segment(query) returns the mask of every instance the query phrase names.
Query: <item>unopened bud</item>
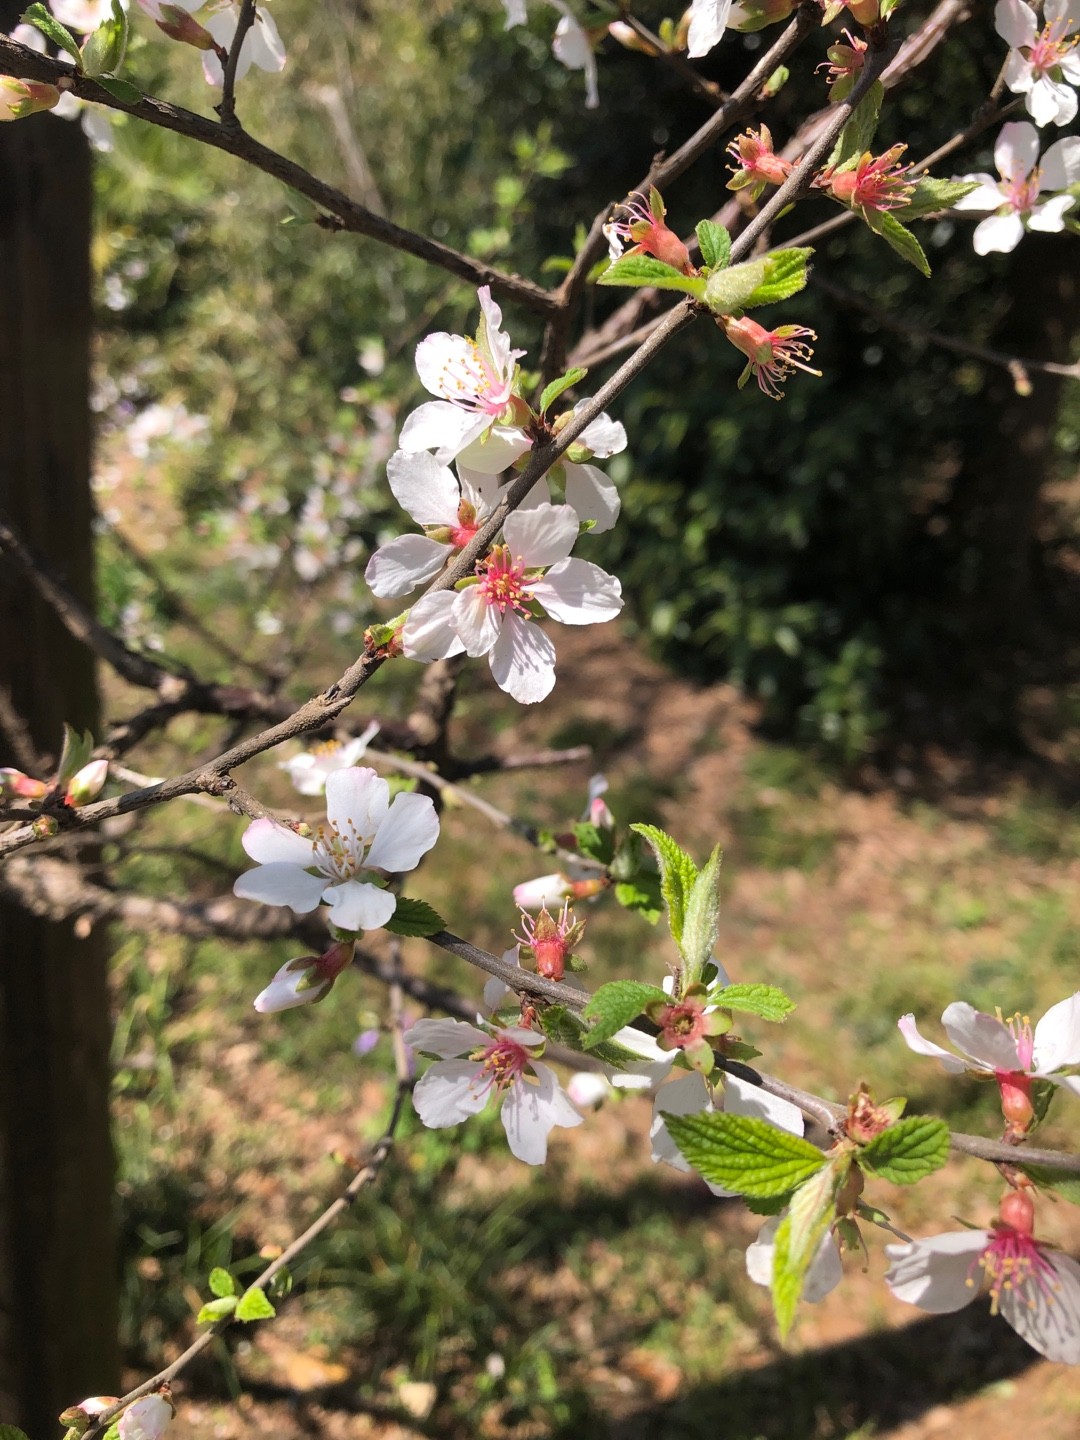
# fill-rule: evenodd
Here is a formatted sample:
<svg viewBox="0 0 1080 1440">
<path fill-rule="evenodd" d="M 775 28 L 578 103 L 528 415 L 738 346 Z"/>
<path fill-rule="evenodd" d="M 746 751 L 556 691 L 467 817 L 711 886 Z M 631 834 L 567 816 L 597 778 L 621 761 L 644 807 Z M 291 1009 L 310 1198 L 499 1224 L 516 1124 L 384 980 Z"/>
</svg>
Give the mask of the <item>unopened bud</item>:
<svg viewBox="0 0 1080 1440">
<path fill-rule="evenodd" d="M 1013 1135 L 1022 1135 L 1029 1129 L 1035 1117 L 1031 1094 L 1031 1078 L 1018 1072 L 1010 1074 L 999 1074 L 997 1078 L 1000 1092 L 1002 1113 L 1006 1120 L 1009 1133 Z"/>
<path fill-rule="evenodd" d="M 178 5 L 162 4 L 160 8 L 160 17 L 156 21 L 158 27 L 169 38 L 192 46 L 197 49 L 209 51 L 215 49 L 215 42 L 213 36 Z"/>
<path fill-rule="evenodd" d="M 661 51 L 655 45 L 638 34 L 636 30 L 624 21 L 612 21 L 608 27 L 608 34 L 626 49 L 639 52 L 654 57 L 660 55 Z"/>
<path fill-rule="evenodd" d="M 61 99 L 59 88 L 51 84 L 0 76 L 0 121 L 9 121 L 24 118 L 34 113 L 54 108 Z"/>
<path fill-rule="evenodd" d="M 1025 1191 L 1013 1190 L 1005 1194 L 1000 1204 L 999 1213 L 1001 1222 L 1020 1233 L 1026 1235 L 1032 1235 L 1034 1227 L 1034 1205 L 1029 1195 Z"/>
<path fill-rule="evenodd" d="M 0 798 L 18 798 L 30 800 L 39 800 L 48 792 L 49 786 L 44 782 L 33 779 L 17 769 L 3 767 L 0 771 Z"/>
<path fill-rule="evenodd" d="M 78 807 L 86 804 L 97 798 L 106 783 L 108 772 L 108 760 L 100 760 L 91 762 L 79 770 L 71 779 L 64 796 L 65 803 L 73 807 Z"/>
</svg>

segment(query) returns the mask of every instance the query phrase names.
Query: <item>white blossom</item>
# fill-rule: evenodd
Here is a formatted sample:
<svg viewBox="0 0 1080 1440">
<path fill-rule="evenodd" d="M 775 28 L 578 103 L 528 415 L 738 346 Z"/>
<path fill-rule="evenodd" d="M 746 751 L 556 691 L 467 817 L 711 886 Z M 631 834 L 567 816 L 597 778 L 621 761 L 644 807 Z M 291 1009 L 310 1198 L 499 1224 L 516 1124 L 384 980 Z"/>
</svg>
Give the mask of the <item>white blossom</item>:
<svg viewBox="0 0 1080 1440">
<path fill-rule="evenodd" d="M 1068 124 L 1077 115 L 1078 102 L 1073 86 L 1080 82 L 1080 55 L 1076 50 L 1077 32 L 1080 28 L 1080 0 L 1045 0 L 1041 29 L 1035 10 L 1021 0 L 998 0 L 995 10 L 995 29 L 1011 48 L 1004 69 L 1005 83 L 1013 93 L 1024 94 L 1026 107 L 1038 126 Z"/>
<path fill-rule="evenodd" d="M 275 22 L 263 3 L 256 10 L 255 21 L 245 36 L 236 70 L 236 80 L 243 80 L 253 65 L 267 72 L 279 72 L 285 67 L 286 52 Z M 229 51 L 236 33 L 240 11 L 236 0 L 224 0 L 224 3 L 215 6 L 200 23 L 223 49 Z M 207 83 L 218 87 L 223 83 L 224 73 L 220 59 L 212 50 L 203 53 L 203 70 Z"/>
<path fill-rule="evenodd" d="M 976 253 L 1009 252 L 1018 244 L 1026 229 L 1057 233 L 1064 229 L 1064 215 L 1076 201 L 1069 194 L 1053 194 L 1050 198 L 1040 199 L 1044 192 L 1060 192 L 1080 181 L 1080 137 L 1067 137 L 1050 146 L 1038 164 L 1038 136 L 1034 126 L 1024 120 L 1004 125 L 993 150 L 1000 180 L 982 172 L 960 178 L 978 183 L 978 187 L 955 203 L 957 211 L 995 211 L 975 228 L 973 242 Z"/>
<path fill-rule="evenodd" d="M 414 794 L 399 794 L 390 802 L 388 784 L 371 769 L 353 767 L 331 771 L 326 780 L 327 820 L 309 839 L 270 819 L 255 820 L 243 835 L 243 847 L 258 866 L 237 878 L 233 891 L 239 897 L 289 907 L 299 914 L 307 914 L 324 901 L 330 906 L 330 922 L 344 931 L 370 930 L 386 925 L 396 909 L 396 897 L 385 888 L 386 876 L 412 870 L 438 839 L 439 821 L 430 798 Z"/>
<path fill-rule="evenodd" d="M 1080 1064 L 1080 991 L 1051 1007 L 1033 1029 L 1027 1017 L 1017 1016 L 1008 1021 L 975 1009 L 965 1002 L 953 1002 L 942 1014 L 942 1024 L 952 1044 L 961 1052 L 959 1056 L 925 1039 L 918 1030 L 913 1014 L 902 1016 L 897 1025 L 906 1043 L 916 1053 L 937 1058 L 945 1070 L 955 1074 L 967 1071 L 998 1077 L 1019 1076 L 1050 1081 L 1080 1095 L 1080 1076 L 1061 1073 Z"/>
<path fill-rule="evenodd" d="M 162 1394 L 150 1394 L 142 1397 L 128 1406 L 116 1423 L 120 1440 L 161 1440 L 173 1417 L 174 1411 L 171 1403 Z"/>
<path fill-rule="evenodd" d="M 728 24 L 732 0 L 693 0 L 690 9 L 690 21 L 687 40 L 689 58 L 699 58 L 707 54 L 721 39 Z"/>
<path fill-rule="evenodd" d="M 95 30 L 101 25 L 112 18 L 112 0 L 49 0 L 49 8 L 58 21 L 67 28 L 86 34 Z M 121 0 L 122 9 L 127 9 L 126 0 Z M 194 4 L 190 8 L 197 8 Z"/>
<path fill-rule="evenodd" d="M 325 793 L 326 781 L 332 771 L 353 766 L 364 755 L 371 741 L 380 729 L 379 721 L 372 721 L 360 736 L 344 741 L 330 741 L 278 763 L 278 768 L 286 772 L 299 794 L 316 797 Z"/>
<path fill-rule="evenodd" d="M 552 43 L 552 51 L 558 61 L 566 68 L 572 71 L 583 71 L 586 84 L 586 108 L 595 109 L 599 106 L 598 74 L 595 54 L 588 35 L 563 0 L 547 0 L 561 15 Z"/>
</svg>

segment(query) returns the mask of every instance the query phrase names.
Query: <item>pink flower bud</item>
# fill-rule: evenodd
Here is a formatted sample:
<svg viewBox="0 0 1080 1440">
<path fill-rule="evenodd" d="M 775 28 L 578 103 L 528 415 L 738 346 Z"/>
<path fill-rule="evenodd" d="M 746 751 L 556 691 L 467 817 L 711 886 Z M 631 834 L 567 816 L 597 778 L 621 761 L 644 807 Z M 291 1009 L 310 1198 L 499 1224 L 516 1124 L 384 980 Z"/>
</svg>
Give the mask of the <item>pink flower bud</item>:
<svg viewBox="0 0 1080 1440">
<path fill-rule="evenodd" d="M 282 966 L 269 984 L 254 1000 L 254 1007 L 259 1013 L 268 1014 L 320 1001 L 327 995 L 341 972 L 351 963 L 355 948 L 355 940 L 335 943 L 319 956 L 307 956 L 294 959 Z"/>
<path fill-rule="evenodd" d="M 3 767 L 0 771 L 0 798 L 19 798 L 31 800 L 42 799 L 50 787 L 46 783 L 33 779 L 17 769 Z"/>
<path fill-rule="evenodd" d="M 596 1109 L 612 1094 L 612 1087 L 605 1076 L 597 1072 L 577 1072 L 571 1076 L 566 1088 L 567 1093 L 572 1102 L 580 1109 Z"/>
<path fill-rule="evenodd" d="M 177 5 L 163 3 L 159 5 L 160 15 L 155 17 L 158 27 L 167 37 L 205 51 L 214 50 L 216 46 L 213 36 L 186 11 Z"/>
<path fill-rule="evenodd" d="M 170 1399 L 164 1394 L 159 1393 L 144 1396 L 137 1400 L 124 1411 L 118 1422 L 119 1440 L 161 1440 L 174 1415 L 174 1410 Z"/>
<path fill-rule="evenodd" d="M 563 873 L 558 872 L 538 877 L 513 887 L 513 901 L 520 909 L 537 910 L 551 904 L 556 905 L 573 895 L 573 882 Z"/>
<path fill-rule="evenodd" d="M 74 807 L 85 805 L 95 799 L 104 787 L 108 773 L 108 760 L 100 760 L 91 762 L 79 770 L 72 778 L 68 785 L 64 798 L 67 805 Z"/>
<path fill-rule="evenodd" d="M 37 112 L 52 109 L 59 103 L 61 96 L 57 87 L 50 84 L 0 76 L 0 121 L 18 120 Z"/>
</svg>

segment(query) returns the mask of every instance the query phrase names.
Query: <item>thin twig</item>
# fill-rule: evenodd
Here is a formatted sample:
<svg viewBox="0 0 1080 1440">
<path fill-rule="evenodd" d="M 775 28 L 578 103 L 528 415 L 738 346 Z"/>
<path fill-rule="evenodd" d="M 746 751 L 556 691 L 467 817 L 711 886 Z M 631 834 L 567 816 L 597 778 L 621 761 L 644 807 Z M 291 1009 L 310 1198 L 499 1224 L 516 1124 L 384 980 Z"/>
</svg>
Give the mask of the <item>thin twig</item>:
<svg viewBox="0 0 1080 1440">
<path fill-rule="evenodd" d="M 236 29 L 223 70 L 222 95 L 220 103 L 215 107 L 223 125 L 232 128 L 240 128 L 235 111 L 235 90 L 239 60 L 246 39 L 256 19 L 256 0 L 241 0 Z"/>
</svg>

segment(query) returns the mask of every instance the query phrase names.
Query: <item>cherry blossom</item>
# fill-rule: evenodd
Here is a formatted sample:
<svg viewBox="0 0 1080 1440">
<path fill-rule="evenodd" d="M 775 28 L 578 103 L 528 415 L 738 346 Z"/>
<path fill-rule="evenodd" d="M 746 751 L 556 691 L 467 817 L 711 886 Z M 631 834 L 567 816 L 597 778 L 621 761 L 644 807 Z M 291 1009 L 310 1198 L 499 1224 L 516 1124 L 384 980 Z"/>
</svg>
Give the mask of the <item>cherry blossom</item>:
<svg viewBox="0 0 1080 1440">
<path fill-rule="evenodd" d="M 1080 83 L 1080 56 L 1076 49 L 1080 34 L 1080 0 L 1047 0 L 1043 7 L 1044 26 L 1040 29 L 1035 9 L 1019 0 L 998 0 L 995 10 L 995 29 L 1011 48 L 1004 69 L 1005 83 L 1012 92 L 1025 95 L 1026 108 L 1038 126 L 1068 124 L 1076 116 L 1078 105 L 1077 94 L 1070 86 Z"/>
<path fill-rule="evenodd" d="M 554 872 L 530 879 L 515 886 L 512 893 L 514 902 L 521 909 L 538 910 L 545 906 L 557 905 L 567 899 L 577 900 L 594 897 L 609 884 L 606 875 L 599 875 L 595 867 L 570 864 L 565 872 Z"/>
<path fill-rule="evenodd" d="M 592 1110 L 597 1108 L 614 1093 L 611 1084 L 606 1075 L 597 1071 L 574 1072 L 567 1084 L 566 1092 L 573 1104 L 583 1110 Z"/>
<path fill-rule="evenodd" d="M 720 318 L 727 339 L 747 357 L 748 362 L 738 381 L 739 388 L 743 387 L 751 375 L 755 376 L 760 389 L 772 399 L 783 399 L 783 385 L 796 369 L 819 377 L 821 372 L 807 365 L 814 351 L 804 341 L 817 338 L 813 329 L 795 325 L 784 325 L 770 332 L 749 316 Z"/>
<path fill-rule="evenodd" d="M 286 52 L 276 25 L 264 4 L 260 4 L 256 12 L 255 22 L 245 36 L 236 71 L 237 80 L 243 79 L 253 65 L 267 72 L 280 72 L 286 64 Z M 236 33 L 240 11 L 236 0 L 226 0 L 209 11 L 204 22 L 204 27 L 219 46 L 228 52 Z M 221 60 L 214 51 L 206 51 L 203 56 L 203 70 L 206 82 L 217 87 L 222 84 L 224 74 Z"/>
<path fill-rule="evenodd" d="M 818 1303 L 838 1285 L 844 1276 L 840 1253 L 834 1233 L 830 1228 L 823 1236 L 804 1281 L 801 1298 L 809 1303 Z M 766 1220 L 756 1239 L 748 1248 L 746 1254 L 746 1268 L 748 1276 L 754 1283 L 769 1288 L 772 1283 L 776 1233 L 784 1217 L 778 1214 Z"/>
<path fill-rule="evenodd" d="M 726 152 L 735 162 L 732 179 L 728 181 L 727 188 L 735 191 L 746 189 L 749 200 L 757 200 L 763 192 L 767 184 L 780 185 L 788 178 L 793 167 L 791 162 L 775 154 L 770 129 L 763 123 L 758 130 L 749 129 L 726 146 Z"/>
<path fill-rule="evenodd" d="M 422 339 L 416 350 L 416 369 L 425 388 L 440 399 L 423 404 L 405 419 L 399 443 L 406 453 L 432 450 L 442 466 L 459 457 L 470 470 L 494 475 L 510 465 L 533 443 L 519 423 L 525 405 L 513 394 L 518 358 L 526 353 L 512 348 L 508 337 L 502 330 L 502 313 L 486 285 L 478 290 L 481 317 L 475 338 L 438 332 Z"/>
<path fill-rule="evenodd" d="M 689 58 L 699 58 L 707 54 L 721 39 L 729 23 L 732 0 L 692 0 L 687 41 Z"/>
<path fill-rule="evenodd" d="M 112 18 L 112 0 L 49 0 L 49 8 L 58 21 L 67 28 L 86 34 L 95 30 L 101 25 Z M 127 9 L 126 0 L 121 0 L 122 8 Z M 197 4 L 192 3 L 189 8 L 197 8 Z"/>
<path fill-rule="evenodd" d="M 634 192 L 618 207 L 602 228 L 609 245 L 609 257 L 612 263 L 626 255 L 643 254 L 649 255 L 688 275 L 694 270 L 687 247 L 665 221 L 666 208 L 659 192 L 653 186 L 647 198 L 639 192 Z"/>
<path fill-rule="evenodd" d="M 624 426 L 603 412 L 587 425 L 551 473 L 563 479 L 566 503 L 572 507 L 582 522 L 592 522 L 593 533 L 609 531 L 614 525 L 620 512 L 621 501 L 614 483 L 590 461 L 594 459 L 606 459 L 625 450 L 627 438 Z M 588 401 L 583 399 L 555 424 L 556 432 L 571 420 Z"/>
<path fill-rule="evenodd" d="M 351 964 L 356 942 L 348 941 L 334 944 L 319 956 L 306 956 L 291 960 L 279 969 L 270 983 L 259 994 L 253 1003 L 259 1013 L 273 1013 L 322 1000 L 329 992 L 339 975 Z"/>
<path fill-rule="evenodd" d="M 319 796 L 325 792 L 326 780 L 333 771 L 352 766 L 364 755 L 371 741 L 380 729 L 379 721 L 372 721 L 360 736 L 344 741 L 332 741 L 278 763 L 278 768 L 286 772 L 299 793 L 308 796 Z"/>
<path fill-rule="evenodd" d="M 597 64 L 592 44 L 588 35 L 563 0 L 547 0 L 560 14 L 552 44 L 552 51 L 558 61 L 568 70 L 584 72 L 586 87 L 585 108 L 596 109 L 599 103 Z"/>
<path fill-rule="evenodd" d="M 536 703 L 549 694 L 555 683 L 553 644 L 531 617 L 535 603 L 557 622 L 578 625 L 600 623 L 614 618 L 623 607 L 619 581 L 590 562 L 569 558 L 579 530 L 577 515 L 571 507 L 542 504 L 531 510 L 511 512 L 504 525 L 504 543 L 494 547 L 486 560 L 478 563 L 476 581 L 460 591 L 441 591 L 422 596 L 410 612 L 401 635 L 406 656 L 427 662 L 464 652 L 475 658 L 486 654 L 497 685 L 521 703 Z"/>
<path fill-rule="evenodd" d="M 117 1422 L 119 1440 L 161 1440 L 175 1414 L 171 1401 L 163 1394 L 157 1393 L 141 1397 L 128 1406 Z"/>
<path fill-rule="evenodd" d="M 385 888 L 387 876 L 412 870 L 438 839 L 439 822 L 430 798 L 414 794 L 399 794 L 390 803 L 389 784 L 369 768 L 353 767 L 331 771 L 326 780 L 327 822 L 308 837 L 270 819 L 258 819 L 249 826 L 243 837 L 244 850 L 258 865 L 235 880 L 234 892 L 238 897 L 289 907 L 299 914 L 307 914 L 324 901 L 330 905 L 330 922 L 344 931 L 370 930 L 386 925 L 396 909 L 396 897 Z"/>
<path fill-rule="evenodd" d="M 392 492 L 404 510 L 425 529 L 426 534 L 399 536 L 374 551 L 365 571 L 365 581 L 380 599 L 402 596 L 435 577 L 454 554 L 466 546 L 493 511 L 499 499 L 499 486 L 493 476 L 470 473 L 459 463 L 460 480 L 430 453 L 399 450 L 387 462 L 387 474 Z"/>
<path fill-rule="evenodd" d="M 1041 193 L 1062 191 L 1080 180 L 1080 137 L 1067 137 L 1051 145 L 1039 163 L 1039 138 L 1034 126 L 1025 121 L 1005 124 L 995 142 L 994 157 L 1001 179 L 982 173 L 960 177 L 979 186 L 956 202 L 955 210 L 995 211 L 976 226 L 973 238 L 974 250 L 981 255 L 1014 250 L 1026 229 L 1058 233 L 1064 229 L 1064 214 L 1076 203 L 1073 196 L 1058 193 L 1047 199 L 1040 199 Z"/>
<path fill-rule="evenodd" d="M 550 1068 L 538 1059 L 547 1042 L 544 1034 L 524 1026 L 479 1026 L 454 1019 L 421 1019 L 404 1034 L 405 1044 L 439 1057 L 416 1085 L 412 1099 L 422 1122 L 431 1129 L 453 1126 L 482 1111 L 493 1095 L 501 1101 L 501 1118 L 512 1154 L 527 1164 L 544 1164 L 547 1152 L 547 1138 L 552 1127 L 573 1127 L 583 1122 Z"/>
<path fill-rule="evenodd" d="M 957 1311 L 976 1298 L 981 1280 L 988 1281 L 992 1312 L 1000 1314 L 1028 1344 L 1051 1361 L 1080 1364 L 1080 1266 L 1070 1257 L 1049 1248 L 1033 1237 L 1033 1207 L 1027 1195 L 1015 1191 L 1002 1202 L 1001 1217 L 990 1230 L 967 1229 L 885 1247 L 891 1264 L 885 1280 L 894 1296 L 927 1312 L 939 1314 Z"/>
<path fill-rule="evenodd" d="M 877 157 L 867 152 L 862 155 L 854 167 L 842 170 L 826 169 L 815 182 L 816 187 L 828 190 L 839 202 L 864 215 L 868 212 L 881 213 L 903 208 L 909 203 L 916 184 L 911 164 L 903 165 L 897 162 L 907 147 L 899 143 Z"/>
</svg>

